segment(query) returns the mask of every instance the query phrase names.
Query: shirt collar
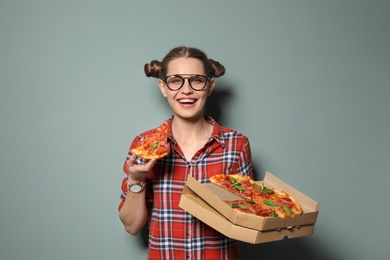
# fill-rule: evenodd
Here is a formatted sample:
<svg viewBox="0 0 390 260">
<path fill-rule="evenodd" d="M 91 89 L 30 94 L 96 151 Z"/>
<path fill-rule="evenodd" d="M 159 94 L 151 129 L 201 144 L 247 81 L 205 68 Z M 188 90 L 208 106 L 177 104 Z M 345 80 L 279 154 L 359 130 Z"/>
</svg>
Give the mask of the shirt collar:
<svg viewBox="0 0 390 260">
<path fill-rule="evenodd" d="M 220 144 L 220 146 L 225 147 L 225 140 L 223 136 L 224 136 L 224 132 L 221 126 L 210 116 L 206 116 L 206 120 L 213 125 L 213 130 L 208 142 L 210 143 L 214 140 Z"/>
</svg>

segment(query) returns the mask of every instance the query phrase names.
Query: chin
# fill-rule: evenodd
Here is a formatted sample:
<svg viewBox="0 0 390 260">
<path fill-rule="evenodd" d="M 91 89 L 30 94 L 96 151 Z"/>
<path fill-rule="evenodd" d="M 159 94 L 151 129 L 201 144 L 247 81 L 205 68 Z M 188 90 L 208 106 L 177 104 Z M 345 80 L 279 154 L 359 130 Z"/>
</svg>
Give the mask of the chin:
<svg viewBox="0 0 390 260">
<path fill-rule="evenodd" d="M 203 113 L 196 113 L 182 112 L 183 111 L 174 114 L 176 115 L 174 116 L 179 117 L 183 119 L 189 120 L 193 120 L 197 119 L 201 117 L 203 117 Z"/>
</svg>

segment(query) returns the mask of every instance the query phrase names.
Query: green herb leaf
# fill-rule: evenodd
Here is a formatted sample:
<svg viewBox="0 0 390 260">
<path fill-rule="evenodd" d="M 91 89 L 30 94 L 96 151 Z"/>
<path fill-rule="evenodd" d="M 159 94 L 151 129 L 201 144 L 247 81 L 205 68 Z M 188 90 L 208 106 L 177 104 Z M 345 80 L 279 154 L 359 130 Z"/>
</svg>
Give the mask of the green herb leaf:
<svg viewBox="0 0 390 260">
<path fill-rule="evenodd" d="M 156 149 L 159 143 L 160 142 L 156 142 L 151 145 L 151 149 L 154 150 Z"/>
<path fill-rule="evenodd" d="M 258 184 L 254 183 L 252 184 L 257 190 L 261 191 L 262 190 L 260 186 Z"/>
<path fill-rule="evenodd" d="M 269 216 L 272 218 L 278 217 L 278 214 L 275 212 L 274 212 Z"/>
<path fill-rule="evenodd" d="M 285 212 L 290 213 L 294 213 L 288 206 L 284 205 L 282 205 L 282 208 Z"/>
<path fill-rule="evenodd" d="M 275 207 L 276 207 L 278 206 L 279 205 L 274 202 L 270 200 L 263 200 L 263 203 L 268 206 Z"/>
<path fill-rule="evenodd" d="M 255 201 L 251 198 L 247 198 L 245 201 L 252 204 L 255 204 Z"/>
<path fill-rule="evenodd" d="M 235 208 L 240 208 L 246 210 L 250 208 L 248 206 L 237 203 L 234 203 L 230 205 L 232 206 L 230 207 Z"/>
<path fill-rule="evenodd" d="M 236 184 L 237 182 L 237 181 L 234 177 L 230 177 L 232 178 L 230 179 L 232 184 Z"/>
<path fill-rule="evenodd" d="M 264 189 L 262 191 L 265 193 L 269 194 L 273 194 L 275 192 L 273 190 L 267 189 L 265 186 Z"/>
<path fill-rule="evenodd" d="M 240 183 L 237 182 L 233 184 L 234 187 L 241 192 L 243 191 L 243 189 Z"/>
</svg>

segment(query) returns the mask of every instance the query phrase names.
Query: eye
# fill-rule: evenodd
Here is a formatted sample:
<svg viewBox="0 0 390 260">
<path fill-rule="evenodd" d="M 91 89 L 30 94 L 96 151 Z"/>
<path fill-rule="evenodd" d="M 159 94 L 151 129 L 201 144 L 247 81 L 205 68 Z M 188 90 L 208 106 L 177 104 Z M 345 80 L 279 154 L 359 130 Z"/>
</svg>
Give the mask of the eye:
<svg viewBox="0 0 390 260">
<path fill-rule="evenodd" d="M 191 77 L 191 82 L 195 83 L 204 84 L 206 82 L 206 78 L 205 78 L 201 76 L 193 76 L 195 77 Z"/>
<path fill-rule="evenodd" d="M 174 77 L 168 78 L 167 81 L 168 84 L 173 84 L 177 85 L 176 84 L 180 85 L 182 82 L 183 81 L 180 77 L 176 76 Z"/>
</svg>

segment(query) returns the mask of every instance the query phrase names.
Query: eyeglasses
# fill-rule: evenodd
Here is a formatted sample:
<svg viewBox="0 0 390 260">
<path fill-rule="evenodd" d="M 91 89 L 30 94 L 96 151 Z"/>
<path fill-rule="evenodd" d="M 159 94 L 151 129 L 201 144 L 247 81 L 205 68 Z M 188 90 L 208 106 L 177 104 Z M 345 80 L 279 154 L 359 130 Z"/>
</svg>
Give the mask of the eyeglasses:
<svg viewBox="0 0 390 260">
<path fill-rule="evenodd" d="M 207 77 L 208 76 L 200 75 L 196 74 L 188 77 L 184 77 L 178 74 L 174 74 L 176 75 L 171 75 L 163 77 L 163 80 L 169 89 L 173 91 L 176 91 L 183 87 L 186 78 L 187 79 L 190 86 L 193 90 L 199 91 L 204 89 L 207 85 L 211 78 Z"/>
</svg>

